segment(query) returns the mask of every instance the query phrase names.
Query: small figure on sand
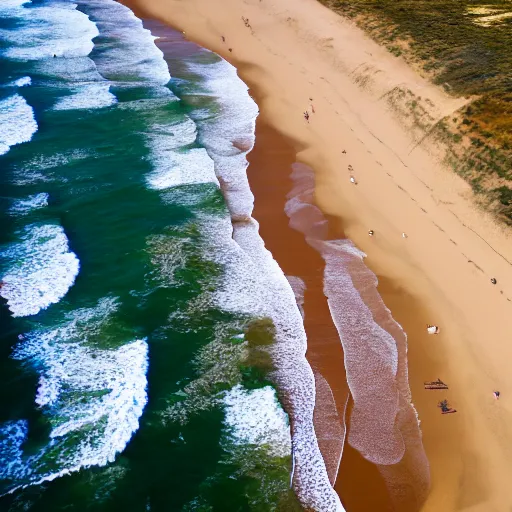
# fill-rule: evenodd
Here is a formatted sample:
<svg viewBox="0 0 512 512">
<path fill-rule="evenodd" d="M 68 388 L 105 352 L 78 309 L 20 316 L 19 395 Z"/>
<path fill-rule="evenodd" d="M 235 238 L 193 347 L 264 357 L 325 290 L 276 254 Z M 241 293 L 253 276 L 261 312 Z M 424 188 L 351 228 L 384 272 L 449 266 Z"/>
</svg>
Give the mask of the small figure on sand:
<svg viewBox="0 0 512 512">
<path fill-rule="evenodd" d="M 230 51 L 228 52 L 232 52 L 233 51 L 232 48 L 227 49 Z"/>
<path fill-rule="evenodd" d="M 309 116 L 310 118 L 308 111 L 305 111 L 303 115 L 304 115 L 305 120 L 309 123 Z"/>
<path fill-rule="evenodd" d="M 497 280 L 495 278 L 491 278 L 491 282 L 493 285 L 497 284 Z"/>
<path fill-rule="evenodd" d="M 446 399 L 444 400 L 439 402 L 437 406 L 441 408 L 441 413 L 444 414 L 448 414 L 457 412 L 456 410 L 450 407 L 447 400 Z"/>
<path fill-rule="evenodd" d="M 368 235 L 371 236 L 375 235 L 374 234 L 374 230 L 369 229 L 371 230 L 368 231 Z"/>
<path fill-rule="evenodd" d="M 351 171 L 353 171 L 353 169 L 352 165 L 349 164 L 348 166 L 348 170 Z"/>
<path fill-rule="evenodd" d="M 225 36 L 221 36 L 223 44 L 226 40 L 225 37 Z"/>
<path fill-rule="evenodd" d="M 357 185 L 357 182 L 354 176 L 351 176 L 350 178 L 350 182 L 356 185 Z"/>
<path fill-rule="evenodd" d="M 500 397 L 500 392 L 498 391 L 494 391 L 493 394 L 494 397 L 497 401 Z"/>
<path fill-rule="evenodd" d="M 342 154 L 346 154 L 347 153 L 345 149 L 344 151 L 343 149 Z"/>
<path fill-rule="evenodd" d="M 251 28 L 250 24 L 249 23 L 249 19 L 244 17 L 243 15 L 242 18 L 242 19 L 244 23 L 247 28 Z"/>
<path fill-rule="evenodd" d="M 438 334 L 440 331 L 439 327 L 434 325 L 427 324 L 427 330 L 428 334 Z"/>
<path fill-rule="evenodd" d="M 404 232 L 402 232 L 402 238 L 408 238 L 408 235 Z"/>
</svg>

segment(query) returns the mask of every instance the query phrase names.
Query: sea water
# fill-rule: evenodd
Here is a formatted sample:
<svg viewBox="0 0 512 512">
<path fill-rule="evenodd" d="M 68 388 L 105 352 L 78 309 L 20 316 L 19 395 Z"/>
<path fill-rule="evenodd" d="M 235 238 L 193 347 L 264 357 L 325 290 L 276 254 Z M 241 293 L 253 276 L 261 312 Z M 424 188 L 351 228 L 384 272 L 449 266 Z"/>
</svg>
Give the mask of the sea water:
<svg viewBox="0 0 512 512">
<path fill-rule="evenodd" d="M 246 153 L 252 148 L 257 108 L 233 67 L 202 48 L 165 58 L 150 33 L 129 9 L 111 0 L 1 0 L 0 5 L 0 423 L 0 510 L 64 510 L 183 511 L 296 510 L 300 501 L 319 510 L 342 510 L 338 499 L 330 487 L 313 431 L 314 380 L 304 357 L 306 343 L 301 316 L 290 285 L 260 240 L 256 222 L 251 218 L 252 196 L 246 179 Z"/>
</svg>

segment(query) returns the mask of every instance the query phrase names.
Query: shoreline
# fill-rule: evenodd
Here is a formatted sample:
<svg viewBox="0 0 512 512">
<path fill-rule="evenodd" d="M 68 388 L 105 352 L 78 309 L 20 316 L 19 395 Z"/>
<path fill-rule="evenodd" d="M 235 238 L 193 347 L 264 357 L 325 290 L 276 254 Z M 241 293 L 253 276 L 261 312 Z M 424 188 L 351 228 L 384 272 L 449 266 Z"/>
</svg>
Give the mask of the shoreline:
<svg viewBox="0 0 512 512">
<path fill-rule="evenodd" d="M 511 472 L 508 455 L 511 435 L 506 427 L 512 411 L 506 396 L 512 392 L 512 386 L 506 362 L 512 354 L 507 344 L 507 332 L 512 332 L 509 301 L 512 294 L 512 274 L 509 263 L 501 256 L 511 252 L 510 236 L 473 205 L 468 187 L 457 177 L 447 173 L 423 147 L 415 148 L 413 157 L 405 131 L 367 91 L 360 91 L 348 74 L 350 64 L 336 67 L 330 52 L 340 38 L 361 53 L 367 51 L 388 66 L 388 86 L 394 73 L 410 79 L 406 66 L 382 52 L 357 29 L 312 1 L 278 2 L 282 11 L 266 4 L 246 4 L 233 0 L 222 15 L 213 5 L 196 0 L 184 7 L 179 1 L 155 2 L 145 8 L 144 15 L 157 17 L 186 32 L 187 37 L 220 54 L 239 68 L 242 79 L 252 88 L 258 83 L 263 93 L 260 108 L 275 127 L 294 141 L 299 160 L 312 166 L 317 176 L 316 201 L 322 211 L 339 218 L 346 235 L 368 254 L 366 263 L 380 279 L 379 291 L 393 315 L 409 334 L 409 379 L 414 401 L 422 423 L 423 439 L 431 467 L 432 490 L 423 510 L 456 510 L 462 505 L 476 511 L 501 510 L 512 504 L 506 489 Z M 457 415 L 441 416 L 436 406 L 438 392 L 424 392 L 422 382 L 440 377 L 451 385 L 446 396 L 459 411 Z M 319 123 L 305 126 L 301 117 L 312 91 L 321 92 L 321 100 L 314 99 Z M 350 161 L 358 174 L 359 186 L 355 190 L 342 169 L 341 140 L 349 152 Z M 299 23 L 314 18 L 317 26 L 321 25 L 336 36 L 328 40 L 301 31 Z M 443 103 L 442 92 L 418 78 L 415 88 Z M 427 321 L 441 326 L 441 334 L 433 339 L 423 331 Z M 249 32 L 240 20 L 240 14 L 250 18 L 253 29 Z M 497 403 L 490 398 L 493 389 L 500 389 L 503 398 Z M 439 108 L 445 113 L 454 109 L 448 101 Z M 232 52 L 219 38 L 226 33 Z M 369 240 L 368 227 L 375 229 L 377 236 Z M 488 284 L 491 276 L 498 278 L 498 287 Z M 410 235 L 406 241 L 399 238 L 402 230 Z M 287 8 L 300 19 L 286 17 Z M 411 319 L 407 309 L 418 310 Z M 371 128 L 363 121 L 374 118 Z M 307 72 L 301 64 L 311 65 Z M 313 54 L 319 62 L 310 60 Z"/>
<path fill-rule="evenodd" d="M 332 432 L 324 429 L 325 417 L 314 419 L 315 379 L 323 379 L 319 374 L 314 374 L 305 357 L 306 341 L 302 319 L 296 307 L 296 298 L 286 276 L 264 244 L 258 232 L 259 224 L 253 213 L 253 195 L 249 180 L 252 174 L 258 183 L 262 175 L 266 177 L 279 167 L 282 159 L 272 162 L 267 158 L 267 145 L 263 147 L 265 155 L 262 163 L 252 162 L 248 155 L 259 155 L 261 143 L 255 149 L 257 117 L 250 121 L 252 144 L 248 140 L 224 138 L 227 143 L 235 148 L 244 159 L 235 162 L 236 174 L 222 159 L 225 152 L 214 146 L 206 145 L 210 156 L 216 163 L 215 170 L 226 205 L 230 213 L 233 243 L 253 260 L 266 277 L 266 285 L 274 290 L 266 299 L 272 301 L 274 294 L 284 300 L 282 307 L 266 309 L 276 328 L 273 356 L 276 367 L 272 373 L 271 379 L 276 387 L 283 407 L 288 411 L 294 448 L 292 481 L 305 507 L 317 510 L 342 510 L 337 496 L 329 484 L 335 482 L 343 441 L 342 431 L 338 440 L 333 439 Z M 182 55 L 187 53 L 187 46 L 206 52 L 201 46 L 184 38 L 182 34 L 161 23 L 144 18 L 144 25 L 156 38 L 155 44 L 164 54 L 164 59 L 173 56 L 178 46 Z M 322 454 L 317 444 L 319 437 L 315 435 L 314 428 L 318 423 L 323 434 L 319 443 L 324 445 L 324 454 L 331 450 L 333 455 L 328 464 L 329 479 L 322 460 Z M 272 132 L 272 146 L 278 153 L 290 159 L 289 164 L 294 161 L 295 151 L 285 143 L 273 144 L 276 133 Z M 334 401 L 325 400 L 324 412 L 332 416 L 330 424 L 340 428 Z M 245 85 L 237 76 L 236 80 L 244 90 L 249 102 L 257 106 Z M 284 220 L 284 231 L 289 231 L 283 207 L 277 209 Z M 211 94 L 218 99 L 222 98 L 222 92 L 214 89 Z M 229 75 L 231 79 L 237 71 L 224 61 L 229 68 Z M 271 233 L 274 222 L 275 210 L 271 209 Z M 276 207 L 276 201 L 266 201 L 262 204 Z M 339 369 L 343 370 L 342 357 L 337 357 Z M 308 470 L 312 465 L 317 466 L 312 476 Z M 324 382 L 326 393 L 330 393 L 329 385 Z M 297 321 L 299 317 L 301 335 L 297 330 Z M 294 366 L 295 372 L 288 371 L 291 362 Z M 224 105 L 229 105 L 229 99 L 224 97 Z M 228 114 L 225 123 L 234 119 Z M 339 342 L 333 348 L 339 352 Z M 239 122 L 245 117 L 243 116 L 234 122 Z M 222 118 L 227 112 L 220 112 Z M 218 129 L 228 129 L 226 125 Z M 182 64 L 173 62 L 177 67 Z M 219 77 L 213 79 L 218 83 Z M 184 73 L 189 66 L 185 65 Z"/>
<path fill-rule="evenodd" d="M 305 328 L 308 340 L 307 359 L 317 378 L 315 430 L 319 445 L 330 476 L 334 464 L 342 462 L 336 469 L 337 480 L 331 482 L 341 498 L 345 508 L 352 511 L 365 511 L 376 505 L 381 511 L 395 510 L 389 495 L 385 480 L 375 465 L 367 461 L 348 442 L 339 448 L 334 438 L 339 435 L 345 440 L 345 432 L 333 432 L 332 421 L 334 417 L 343 424 L 349 393 L 343 362 L 343 349 L 324 295 L 323 284 L 325 263 L 319 252 L 306 242 L 304 234 L 290 226 L 290 220 L 285 211 L 286 198 L 294 186 L 292 179 L 292 167 L 297 165 L 294 160 L 295 152 L 291 142 L 269 125 L 264 115 L 259 115 L 256 124 L 256 145 L 248 155 L 249 166 L 248 171 L 249 182 L 255 197 L 255 206 L 253 215 L 260 225 L 260 235 L 286 275 L 301 278 L 305 283 L 304 305 Z M 322 395 L 319 399 L 319 378 L 325 380 L 330 387 L 336 403 L 336 410 L 323 398 L 324 388 L 320 388 Z M 331 218 L 329 238 L 343 238 L 343 233 L 335 227 L 335 221 Z M 413 510 L 414 502 L 410 497 L 401 504 L 403 512 Z M 251 93 L 256 102 L 261 101 L 258 92 L 252 88 Z M 302 223 L 308 224 L 308 218 L 302 218 Z M 322 422 L 322 417 L 328 417 L 328 421 Z M 337 460 L 343 451 L 341 461 Z"/>
</svg>

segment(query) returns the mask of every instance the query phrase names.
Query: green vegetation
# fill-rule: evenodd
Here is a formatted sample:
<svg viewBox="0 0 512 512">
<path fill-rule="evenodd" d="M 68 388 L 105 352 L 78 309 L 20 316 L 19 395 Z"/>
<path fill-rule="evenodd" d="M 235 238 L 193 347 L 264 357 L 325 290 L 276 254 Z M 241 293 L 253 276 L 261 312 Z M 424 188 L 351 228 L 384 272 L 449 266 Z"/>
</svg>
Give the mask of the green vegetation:
<svg viewBox="0 0 512 512">
<path fill-rule="evenodd" d="M 401 56 L 414 65 L 419 65 L 435 83 L 443 86 L 448 93 L 473 99 L 469 106 L 435 126 L 431 135 L 447 144 L 446 162 L 470 183 L 485 205 L 489 206 L 507 223 L 512 224 L 512 4 L 509 0 L 493 0 L 486 2 L 467 0 L 320 0 L 325 5 L 354 21 L 394 55 Z M 417 106 L 415 101 L 408 106 L 413 110 Z"/>
</svg>

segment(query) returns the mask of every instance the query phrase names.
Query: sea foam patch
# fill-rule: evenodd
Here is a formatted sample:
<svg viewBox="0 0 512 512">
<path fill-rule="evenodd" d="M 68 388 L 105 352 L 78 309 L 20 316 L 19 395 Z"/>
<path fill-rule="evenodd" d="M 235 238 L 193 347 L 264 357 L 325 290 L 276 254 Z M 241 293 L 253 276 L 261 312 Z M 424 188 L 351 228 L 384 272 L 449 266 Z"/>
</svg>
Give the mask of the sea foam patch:
<svg viewBox="0 0 512 512">
<path fill-rule="evenodd" d="M 32 332 L 26 335 L 16 348 L 13 355 L 24 366 L 39 373 L 39 381 L 35 401 L 52 428 L 47 441 L 35 454 L 24 454 L 22 444 L 27 434 L 29 426 L 26 421 L 9 422 L 0 426 L 0 480 L 13 480 L 0 493 L 10 491 L 14 488 L 53 479 L 84 467 L 106 464 L 113 461 L 116 454 L 122 451 L 139 425 L 139 420 L 147 400 L 146 388 L 147 384 L 148 348 L 145 340 L 136 340 L 111 349 L 103 349 L 91 342 L 93 337 L 109 337 L 104 331 L 118 307 L 116 299 L 106 298 L 99 301 L 96 307 L 77 310 L 70 314 L 71 319 L 57 328 Z"/>
<path fill-rule="evenodd" d="M 245 220 L 250 217 L 253 207 L 254 198 L 249 186 L 246 171 L 248 163 L 245 155 L 254 147 L 254 133 L 258 107 L 249 95 L 247 85 L 238 77 L 236 68 L 224 60 L 217 61 L 203 64 L 191 63 L 188 66 L 191 71 L 198 74 L 203 80 L 200 87 L 192 89 L 193 93 L 215 98 L 218 108 L 214 113 L 204 109 L 193 110 L 190 114 L 199 127 L 198 140 L 206 149 L 215 163 L 215 171 L 222 184 L 222 188 L 233 220 Z"/>
<path fill-rule="evenodd" d="M 95 54 L 94 59 L 100 73 L 109 80 L 135 82 L 141 81 L 159 86 L 166 85 L 170 79 L 169 69 L 163 57 L 163 53 L 154 44 L 154 38 L 149 30 L 143 28 L 142 21 L 136 17 L 130 9 L 112 0 L 88 0 L 82 7 L 97 25 L 102 35 L 108 38 L 110 44 L 107 45 Z"/>
<path fill-rule="evenodd" d="M 1 279 L 0 295 L 6 299 L 9 308 L 15 317 L 34 315 L 51 304 L 59 302 L 73 284 L 79 271 L 79 261 L 75 254 L 69 250 L 68 240 L 61 226 L 50 224 L 45 225 L 28 225 L 19 235 L 21 241 L 2 249 L 0 253 L 0 261 L 3 259 L 5 271 Z"/>
<path fill-rule="evenodd" d="M 53 107 L 54 110 L 96 109 L 97 108 L 104 108 L 115 104 L 117 101 L 116 97 L 110 92 L 110 84 L 106 83 L 91 83 L 82 85 L 71 87 L 71 95 L 61 98 Z"/>
<path fill-rule="evenodd" d="M 32 0 L 3 0 L 0 4 L 0 14 L 5 15 L 11 15 L 14 11 L 18 10 L 25 4 L 30 4 Z"/>
<path fill-rule="evenodd" d="M 237 444 L 252 444 L 266 447 L 272 456 L 283 457 L 291 455 L 291 439 L 288 418 L 279 403 L 274 389 L 269 386 L 252 390 L 246 390 L 241 385 L 237 385 L 226 393 L 223 401 L 225 406 L 225 423 L 232 439 Z"/>
<path fill-rule="evenodd" d="M 18 19 L 18 26 L 16 30 L 0 29 L 0 39 L 6 44 L 4 49 L 0 51 L 0 55 L 13 60 L 30 61 L 56 57 L 76 57 L 88 55 L 94 49 L 92 39 L 99 35 L 96 25 L 88 19 L 86 15 L 76 9 L 77 5 L 72 3 L 54 1 L 45 6 L 38 5 L 28 9 L 21 4 L 16 8 L 10 9 L 7 14 Z"/>
<path fill-rule="evenodd" d="M 7 153 L 11 146 L 30 141 L 32 137 L 38 128 L 32 108 L 21 95 L 16 94 L 0 101 L 0 155 Z"/>
<path fill-rule="evenodd" d="M 20 78 L 6 84 L 7 87 L 17 87 L 19 88 L 31 85 L 32 81 L 31 77 L 29 76 L 25 76 Z"/>
<path fill-rule="evenodd" d="M 19 199 L 13 202 L 12 206 L 9 209 L 9 213 L 12 215 L 24 215 L 30 213 L 30 212 L 47 206 L 48 205 L 49 193 L 40 193 L 31 195 L 23 199 Z"/>
<path fill-rule="evenodd" d="M 159 146 L 154 146 L 154 150 L 152 154 L 152 163 L 154 167 L 153 171 L 147 175 L 147 181 L 150 187 L 157 190 L 188 184 L 214 183 L 218 186 L 219 184 L 214 171 L 213 163 L 205 150 L 201 148 L 190 149 L 184 152 L 174 151 L 166 151 Z"/>
</svg>

